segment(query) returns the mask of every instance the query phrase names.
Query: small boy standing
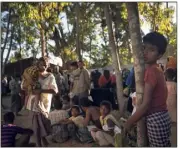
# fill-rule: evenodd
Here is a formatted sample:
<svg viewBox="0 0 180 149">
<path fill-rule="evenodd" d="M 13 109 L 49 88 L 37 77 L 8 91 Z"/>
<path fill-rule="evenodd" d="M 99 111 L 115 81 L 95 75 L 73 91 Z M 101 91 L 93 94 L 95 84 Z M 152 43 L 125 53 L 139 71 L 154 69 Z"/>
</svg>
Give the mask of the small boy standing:
<svg viewBox="0 0 180 149">
<path fill-rule="evenodd" d="M 171 122 L 170 117 L 168 113 L 166 104 L 167 94 L 167 88 L 165 78 L 163 72 L 159 69 L 157 64 L 157 60 L 161 58 L 164 53 L 165 53 L 167 45 L 167 41 L 165 37 L 161 34 L 157 32 L 153 32 L 149 33 L 143 37 L 144 49 L 144 58 L 146 66 L 145 75 L 144 79 L 145 85 L 144 91 L 143 102 L 133 115 L 128 119 L 124 126 L 126 130 L 128 130 L 137 122 L 143 117 L 145 116 L 146 118 L 146 122 L 148 134 L 149 144 L 152 147 L 170 147 L 171 145 L 170 140 Z"/>
</svg>

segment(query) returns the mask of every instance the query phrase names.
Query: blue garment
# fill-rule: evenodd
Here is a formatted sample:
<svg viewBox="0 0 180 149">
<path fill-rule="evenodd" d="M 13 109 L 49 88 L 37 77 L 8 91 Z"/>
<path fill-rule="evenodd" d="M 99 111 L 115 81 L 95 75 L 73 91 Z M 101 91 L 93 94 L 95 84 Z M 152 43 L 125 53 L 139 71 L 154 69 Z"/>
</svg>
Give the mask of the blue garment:
<svg viewBox="0 0 180 149">
<path fill-rule="evenodd" d="M 126 85 L 128 86 L 129 90 L 129 94 L 135 92 L 135 78 L 134 67 L 131 69 L 126 81 Z M 133 110 L 132 102 L 132 98 L 130 97 L 129 96 L 128 101 L 127 110 L 131 113 Z"/>
<path fill-rule="evenodd" d="M 130 71 L 130 72 L 126 80 L 126 85 L 131 88 L 132 84 L 133 84 L 134 74 L 134 66 Z"/>
</svg>

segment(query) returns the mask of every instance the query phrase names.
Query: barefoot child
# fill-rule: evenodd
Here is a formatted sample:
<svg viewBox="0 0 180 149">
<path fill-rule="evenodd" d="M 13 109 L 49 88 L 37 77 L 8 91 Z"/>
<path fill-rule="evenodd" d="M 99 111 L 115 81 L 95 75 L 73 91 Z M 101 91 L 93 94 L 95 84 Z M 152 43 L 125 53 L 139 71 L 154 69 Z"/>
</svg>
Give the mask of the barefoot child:
<svg viewBox="0 0 180 149">
<path fill-rule="evenodd" d="M 100 120 L 102 128 L 102 129 L 97 128 L 93 128 L 91 131 L 91 134 L 94 140 L 98 142 L 98 144 L 102 147 L 114 146 L 118 147 L 122 146 L 122 143 L 120 142 L 119 141 L 121 141 L 119 137 L 118 141 L 118 142 L 114 140 L 117 138 L 118 134 L 121 134 L 121 129 L 118 122 L 114 116 L 112 115 L 111 114 L 112 107 L 110 102 L 106 101 L 102 101 L 100 105 L 100 115 L 101 113 Z"/>
<path fill-rule="evenodd" d="M 168 113 L 166 104 L 167 94 L 167 90 L 166 83 L 164 75 L 162 71 L 158 66 L 156 62 L 162 57 L 166 50 L 167 45 L 167 41 L 165 37 L 161 34 L 157 32 L 153 32 L 149 33 L 143 37 L 144 51 L 144 58 L 146 66 L 144 81 L 145 85 L 144 92 L 143 101 L 139 108 L 136 111 L 127 121 L 124 126 L 127 131 L 131 129 L 134 124 L 139 121 L 142 117 L 146 116 L 146 122 L 148 135 L 149 145 L 151 147 L 170 147 L 171 145 L 170 141 L 171 121 Z"/>
</svg>

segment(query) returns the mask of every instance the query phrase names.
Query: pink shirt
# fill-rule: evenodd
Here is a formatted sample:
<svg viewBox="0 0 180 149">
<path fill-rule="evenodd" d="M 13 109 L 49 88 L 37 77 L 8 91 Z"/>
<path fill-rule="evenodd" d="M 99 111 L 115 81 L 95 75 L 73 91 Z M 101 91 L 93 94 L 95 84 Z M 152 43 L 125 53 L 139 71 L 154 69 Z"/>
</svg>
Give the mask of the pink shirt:
<svg viewBox="0 0 180 149">
<path fill-rule="evenodd" d="M 162 70 L 156 65 L 151 65 L 153 66 L 150 66 L 146 69 L 145 74 L 144 81 L 149 84 L 153 86 L 154 87 L 154 91 L 153 92 L 151 101 L 150 106 L 148 110 L 148 115 L 152 113 L 163 111 L 166 111 L 167 109 L 166 103 L 167 95 L 167 88 L 165 78 Z"/>
</svg>

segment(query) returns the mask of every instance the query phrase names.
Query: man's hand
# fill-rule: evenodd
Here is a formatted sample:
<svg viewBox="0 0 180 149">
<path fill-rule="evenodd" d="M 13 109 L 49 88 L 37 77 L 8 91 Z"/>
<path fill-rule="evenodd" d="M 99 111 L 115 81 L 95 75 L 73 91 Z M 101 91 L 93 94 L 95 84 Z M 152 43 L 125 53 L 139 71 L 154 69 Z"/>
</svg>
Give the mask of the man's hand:
<svg viewBox="0 0 180 149">
<path fill-rule="evenodd" d="M 33 89 L 33 94 L 38 95 L 42 93 L 43 92 L 39 89 L 35 89 L 34 91 Z"/>
<path fill-rule="evenodd" d="M 133 125 L 130 123 L 128 122 L 130 121 L 126 121 L 126 123 L 124 125 L 124 131 L 126 132 L 130 131 Z"/>
</svg>

